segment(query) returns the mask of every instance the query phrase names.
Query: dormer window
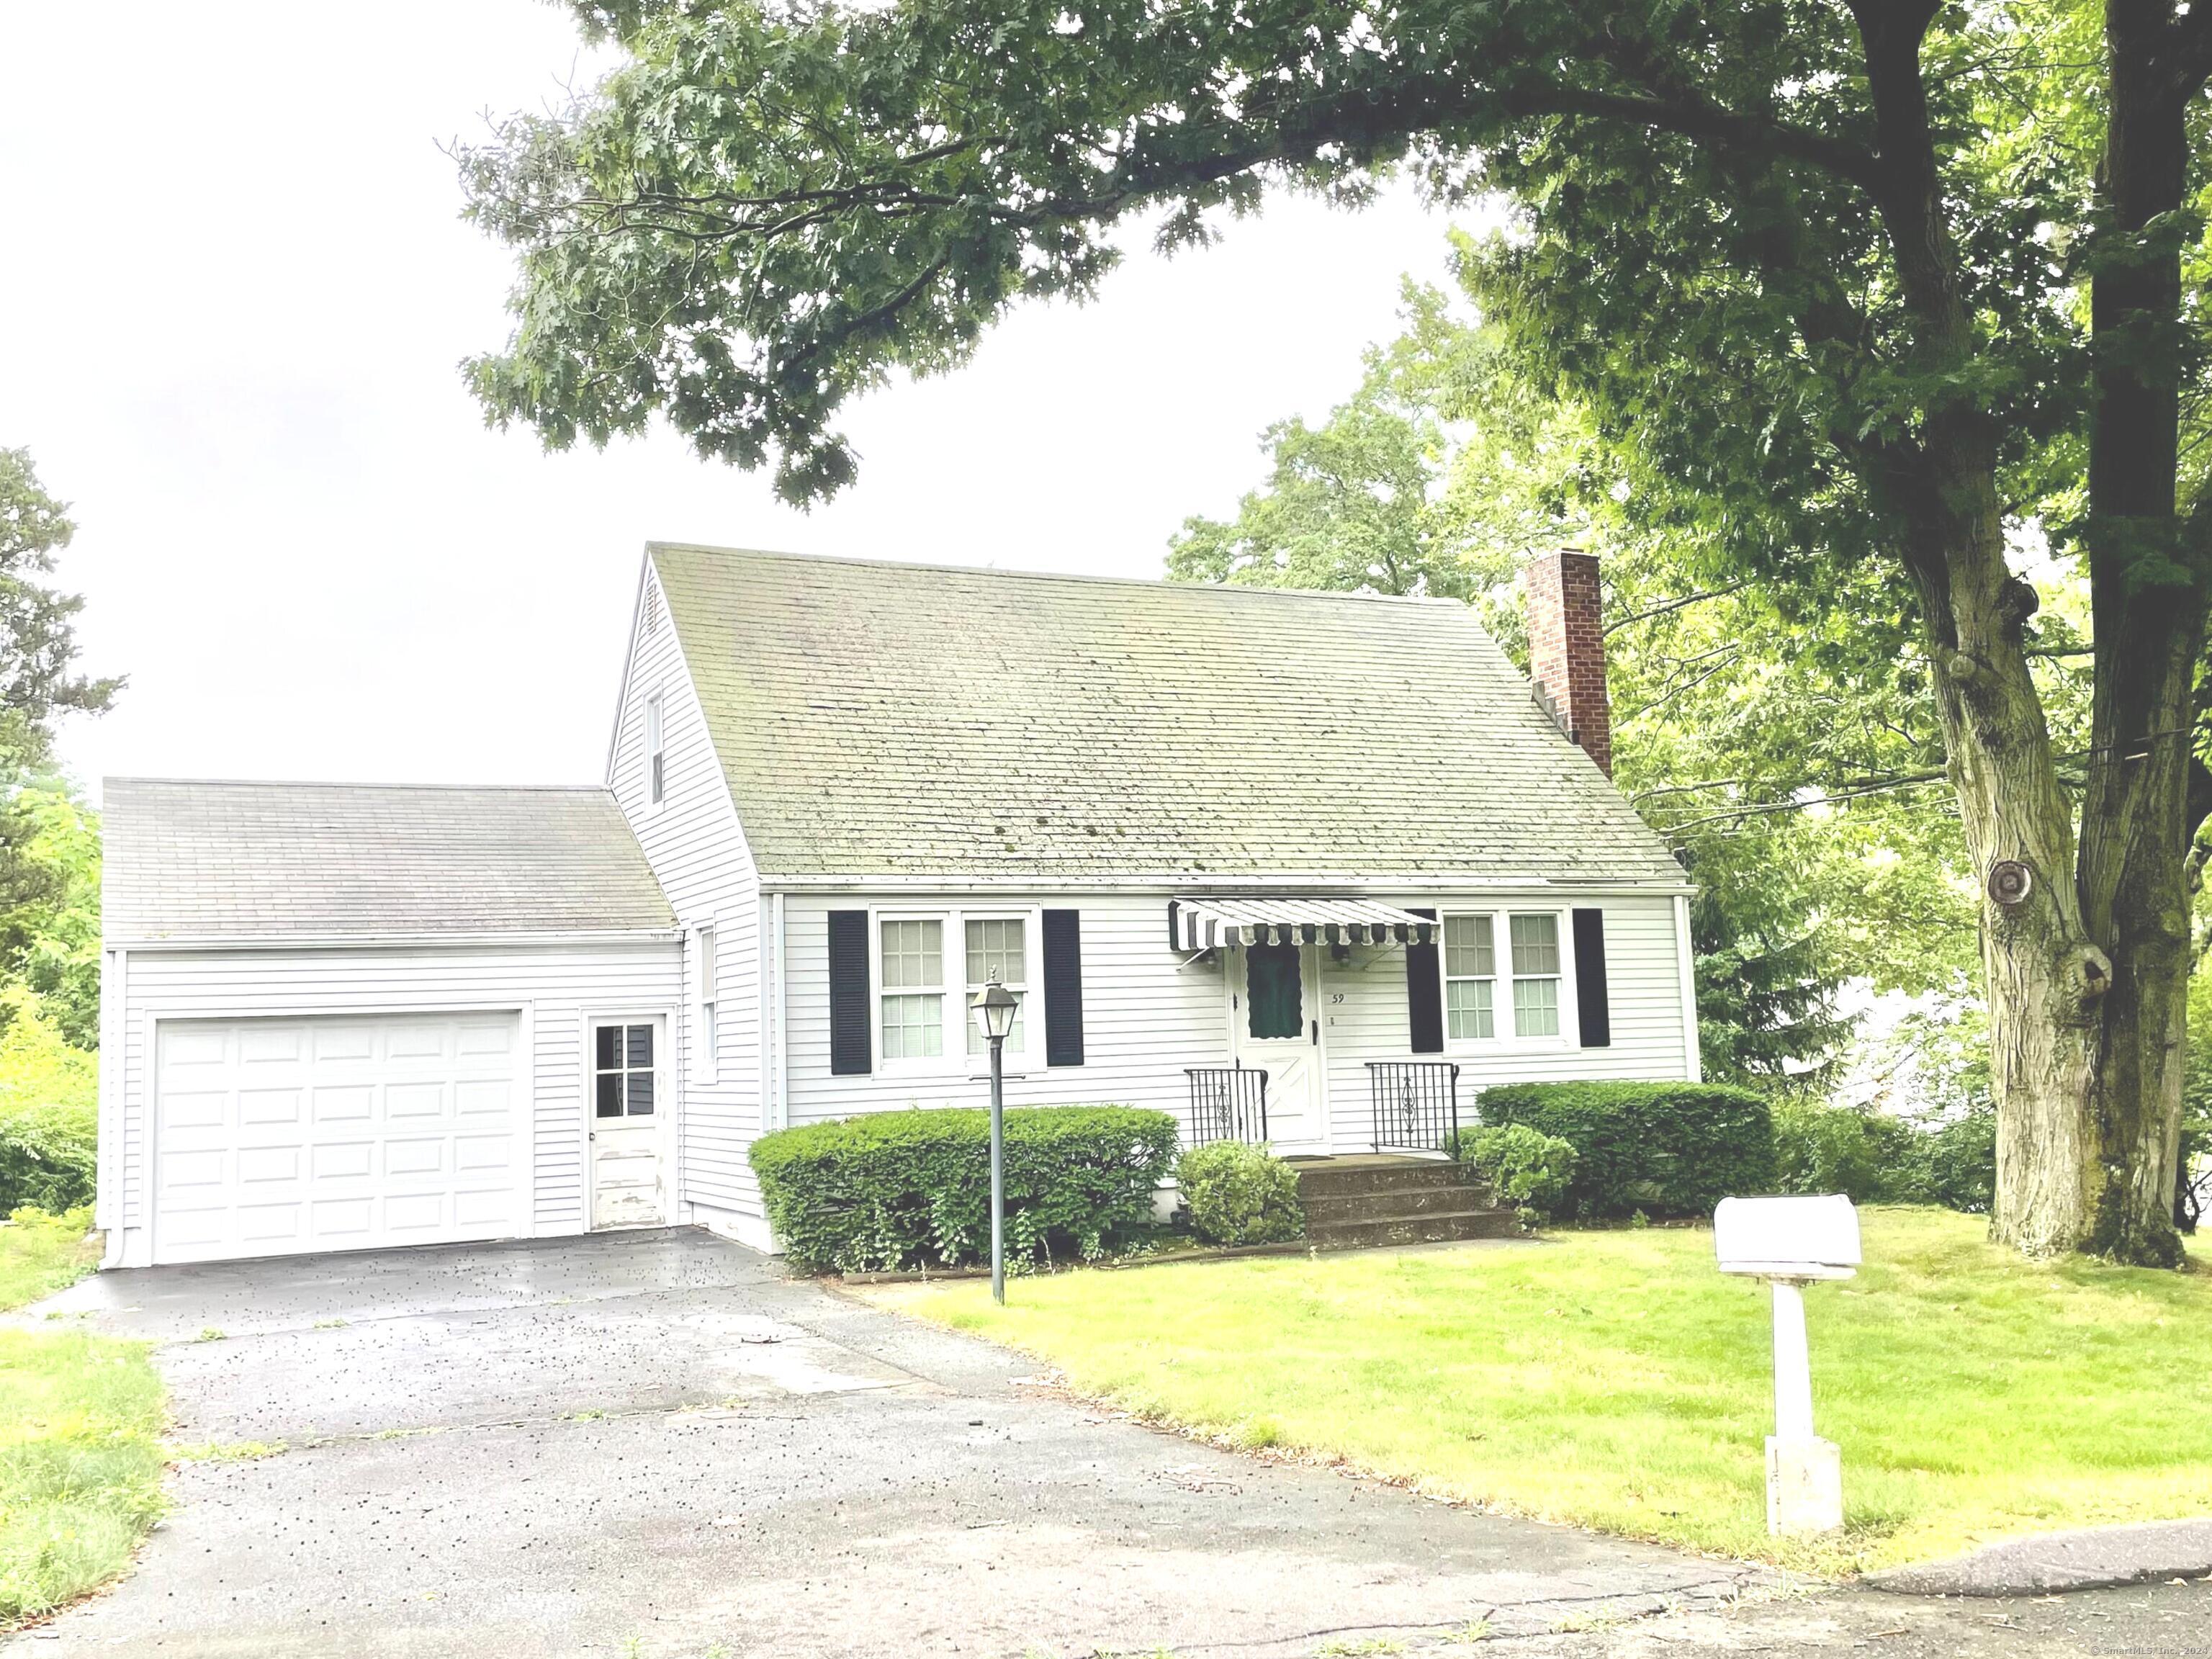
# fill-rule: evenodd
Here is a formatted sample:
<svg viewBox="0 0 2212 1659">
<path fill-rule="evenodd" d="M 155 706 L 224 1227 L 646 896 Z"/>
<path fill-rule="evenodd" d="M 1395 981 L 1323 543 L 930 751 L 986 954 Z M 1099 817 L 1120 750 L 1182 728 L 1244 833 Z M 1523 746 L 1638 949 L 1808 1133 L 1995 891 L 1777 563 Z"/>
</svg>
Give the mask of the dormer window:
<svg viewBox="0 0 2212 1659">
<path fill-rule="evenodd" d="M 647 756 L 649 805 L 659 805 L 664 800 L 665 779 L 663 734 L 663 705 L 660 695 L 656 693 L 647 699 L 645 707 L 645 745 Z"/>
</svg>

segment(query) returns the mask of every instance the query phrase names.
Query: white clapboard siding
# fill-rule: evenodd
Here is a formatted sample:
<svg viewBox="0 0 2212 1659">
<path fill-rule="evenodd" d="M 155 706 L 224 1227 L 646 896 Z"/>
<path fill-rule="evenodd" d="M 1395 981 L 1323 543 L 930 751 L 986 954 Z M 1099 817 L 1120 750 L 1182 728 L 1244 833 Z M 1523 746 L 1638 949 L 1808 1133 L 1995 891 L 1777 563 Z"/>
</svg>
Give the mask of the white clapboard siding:
<svg viewBox="0 0 2212 1659">
<path fill-rule="evenodd" d="M 1343 992 L 1342 1005 L 1324 1004 L 1334 1151 L 1364 1151 L 1373 1140 L 1368 1062 L 1422 1060 L 1459 1064 L 1458 1095 L 1463 1123 L 1472 1121 L 1474 1103 L 1481 1089 L 1499 1084 L 1593 1079 L 1671 1079 L 1691 1075 L 1685 1030 L 1673 899 L 1665 896 L 1578 896 L 1549 889 L 1540 904 L 1523 890 L 1504 893 L 1379 895 L 1386 902 L 1428 909 L 1601 908 L 1603 912 L 1612 1042 L 1607 1048 L 1581 1048 L 1577 1026 L 1571 925 L 1561 915 L 1561 1037 L 1558 1041 L 1449 1042 L 1444 1054 L 1411 1052 L 1405 952 L 1398 949 L 1358 948 L 1346 964 L 1323 961 L 1323 994 Z M 1501 980 L 1497 1021 L 1502 1031 L 1510 1025 L 1510 1005 Z"/>
<path fill-rule="evenodd" d="M 120 1205 L 125 1261 L 136 1266 L 150 1260 L 149 1131 L 155 1024 L 165 1019 L 362 1014 L 458 1009 L 520 1011 L 532 1045 L 532 1231 L 542 1235 L 580 1232 L 585 1227 L 581 1164 L 585 1104 L 583 1019 L 594 1013 L 677 1011 L 681 972 L 678 946 L 665 938 L 580 943 L 301 950 L 137 951 L 128 954 L 127 1006 L 120 1017 Z"/>
<path fill-rule="evenodd" d="M 1187 1118 L 1187 1067 L 1231 1064 L 1224 974 L 1241 958 L 1231 951 L 1189 963 L 1169 945 L 1165 890 L 1152 895 L 994 895 L 988 902 L 910 893 L 793 896 L 787 912 L 788 1088 L 793 1123 L 912 1106 L 983 1103 L 980 1066 L 957 1066 L 937 1076 L 886 1070 L 881 1060 L 879 1030 L 872 1028 L 872 1073 L 839 1077 L 830 1072 L 827 912 L 842 908 L 1073 908 L 1081 910 L 1086 1063 L 1079 1067 L 1048 1068 L 1039 1061 L 1008 1077 L 1009 1104 L 1113 1103 L 1158 1107 Z M 1442 1058 L 1460 1063 L 1462 1109 L 1492 1083 L 1592 1078 L 1671 1079 L 1690 1074 L 1671 897 L 1593 896 L 1547 889 L 1543 908 L 1598 907 L 1605 910 L 1612 1045 L 1584 1049 L 1576 1042 L 1572 980 L 1562 985 L 1564 1038 L 1555 1043 L 1459 1045 Z M 1322 1057 L 1328 1073 L 1331 1151 L 1360 1152 L 1372 1142 L 1367 1061 L 1411 1060 L 1404 950 L 1394 947 L 1360 947 L 1342 964 L 1322 957 L 1316 1006 L 1323 1021 Z M 1534 908 L 1526 889 L 1509 893 L 1376 892 L 1385 903 L 1420 908 Z M 947 937 L 947 975 L 958 976 L 957 942 Z M 1571 937 L 1562 920 L 1562 956 L 1571 956 Z"/>
<path fill-rule="evenodd" d="M 685 933 L 683 996 L 678 1023 L 680 1198 L 704 1212 L 693 1218 L 710 1221 L 716 1212 L 757 1218 L 763 1214 L 745 1152 L 763 1127 L 761 905 L 755 865 L 740 828 L 673 625 L 647 564 L 607 779 Z M 697 927 L 712 925 L 716 945 L 718 1059 L 711 1082 L 704 1079 L 696 1061 L 698 969 L 692 958 Z M 646 703 L 656 693 L 662 698 L 663 801 L 651 803 L 646 740 Z"/>
<path fill-rule="evenodd" d="M 1167 896 L 1069 896 L 1046 893 L 958 900 L 903 894 L 885 902 L 900 911 L 965 906 L 997 911 L 1049 908 L 1080 910 L 1085 1060 L 1079 1067 L 1044 1066 L 1041 1000 L 1031 1015 L 1034 1063 L 1008 1078 L 1006 1097 L 1011 1105 L 1115 1103 L 1185 1113 L 1188 1092 L 1183 1067 L 1227 1065 L 1226 1028 L 1218 967 L 1177 967 L 1182 957 L 1170 949 L 1164 915 Z M 866 895 L 807 895 L 787 900 L 786 930 L 787 1014 L 791 1121 L 795 1123 L 915 1105 L 985 1105 L 988 1096 L 981 1060 L 942 1076 L 885 1074 L 880 1065 L 880 1035 L 871 1036 L 878 1070 L 868 1076 L 832 1076 L 830 1066 L 827 913 L 868 906 Z M 961 975 L 959 941 L 947 937 L 946 972 L 956 981 Z M 1033 981 L 1041 975 L 1041 941 L 1032 928 L 1028 947 Z M 945 994 L 963 994 L 957 982 Z"/>
</svg>

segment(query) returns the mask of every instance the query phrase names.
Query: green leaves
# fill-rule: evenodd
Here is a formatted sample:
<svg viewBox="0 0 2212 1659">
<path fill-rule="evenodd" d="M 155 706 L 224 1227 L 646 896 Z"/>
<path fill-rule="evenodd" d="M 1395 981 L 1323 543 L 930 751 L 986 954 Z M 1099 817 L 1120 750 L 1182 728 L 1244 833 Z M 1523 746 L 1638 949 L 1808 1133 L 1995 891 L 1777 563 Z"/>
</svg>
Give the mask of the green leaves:
<svg viewBox="0 0 2212 1659">
<path fill-rule="evenodd" d="M 1205 240 L 1217 214 L 1250 211 L 1270 179 L 1358 204 L 1381 173 L 1413 156 L 1443 185 L 1466 164 L 1517 185 L 1539 207 L 1570 206 L 1589 179 L 1583 107 L 1629 90 L 1609 58 L 1655 51 L 1710 54 L 1765 40 L 1747 82 L 1762 106 L 1800 66 L 1759 28 L 1617 13 L 1598 30 L 1570 9 L 1269 3 L 1158 8 L 1139 0 L 1092 0 L 1065 9 L 955 0 L 884 9 L 647 3 L 580 5 L 586 27 L 622 40 L 627 64 L 556 118 L 518 118 L 459 157 L 471 216 L 517 252 L 516 330 L 507 349 L 468 366 L 489 419 L 532 424 L 550 444 L 600 441 L 665 416 L 705 453 L 776 470 L 786 495 L 808 500 L 849 478 L 851 459 L 832 426 L 844 399 L 892 372 L 935 373 L 963 361 L 981 332 L 1016 298 L 1091 293 L 1115 256 L 1108 233 L 1133 211 L 1161 213 L 1164 244 Z M 1698 95 L 1666 112 L 1674 122 L 1741 131 L 1740 118 Z M 1843 38 L 1823 8 L 1774 8 L 1832 46 Z M 1791 117 L 1840 115 L 1826 99 L 1798 94 Z"/>
<path fill-rule="evenodd" d="M 1174 1163 L 1176 1183 L 1194 1232 L 1205 1242 L 1233 1246 L 1257 1245 L 1297 1239 L 1304 1234 L 1304 1222 L 1296 1170 L 1263 1148 L 1234 1141 L 1217 1141 L 1184 1150 Z"/>
<path fill-rule="evenodd" d="M 755 1141 L 748 1152 L 777 1237 L 794 1262 L 806 1270 L 854 1272 L 958 1265 L 989 1255 L 988 1115 L 975 1109 L 941 1109 L 874 1114 L 775 1132 Z M 1154 1194 L 1176 1156 L 1176 1121 L 1167 1113 L 1115 1106 L 1012 1109 L 1005 1114 L 1005 1184 L 1009 1256 L 1024 1261 L 1097 1255 L 1117 1239 L 1150 1223 Z"/>
<path fill-rule="evenodd" d="M 1403 334 L 1371 352 L 1360 388 L 1319 428 L 1289 421 L 1268 430 L 1273 475 L 1229 522 L 1191 520 L 1172 545 L 1168 568 L 1183 579 L 1468 597 L 1510 652 L 1522 650 L 1517 571 L 1527 550 L 1572 542 L 1602 556 L 1617 780 L 1648 820 L 1679 848 L 1700 890 L 1693 908 L 1702 1043 L 1708 1075 L 1738 1081 L 1819 1075 L 1850 1035 L 1832 1000 L 1845 979 L 1914 991 L 1953 988 L 1974 966 L 1975 915 L 1910 591 L 1880 566 L 1805 555 L 1755 580 L 1729 553 L 1751 533 L 1738 501 L 1683 484 L 1628 438 L 1603 436 L 1588 405 L 1560 395 L 1558 379 L 1499 327 L 1480 325 L 1442 291 L 1408 289 Z M 1461 237 L 1462 273 L 1479 283 L 1486 247 Z M 2045 631 L 2069 639 L 2056 605 Z"/>
<path fill-rule="evenodd" d="M 46 763 L 52 753 L 53 717 L 63 711 L 103 712 L 125 683 L 119 678 L 92 679 L 72 672 L 76 650 L 74 620 L 83 602 L 33 579 L 52 570 L 56 556 L 68 545 L 76 531 L 64 507 L 41 487 L 27 451 L 0 449 L 0 775 Z"/>
</svg>

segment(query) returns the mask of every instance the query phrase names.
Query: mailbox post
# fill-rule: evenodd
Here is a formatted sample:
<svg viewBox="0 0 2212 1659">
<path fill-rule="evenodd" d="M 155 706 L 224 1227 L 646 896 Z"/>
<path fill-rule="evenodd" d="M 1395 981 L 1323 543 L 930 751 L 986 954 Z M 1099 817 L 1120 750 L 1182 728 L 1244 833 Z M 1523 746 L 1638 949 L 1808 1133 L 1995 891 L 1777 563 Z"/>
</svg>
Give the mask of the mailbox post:
<svg viewBox="0 0 2212 1659">
<path fill-rule="evenodd" d="M 1771 1535 L 1820 1533 L 1840 1529 L 1844 1518 L 1838 1448 L 1814 1434 L 1802 1286 L 1809 1281 L 1851 1278 L 1862 1258 L 1856 1212 L 1847 1197 L 1729 1198 L 1715 1212 L 1715 1244 L 1721 1272 L 1764 1278 L 1771 1289 L 1776 1432 L 1766 1440 L 1768 1522 Z"/>
</svg>

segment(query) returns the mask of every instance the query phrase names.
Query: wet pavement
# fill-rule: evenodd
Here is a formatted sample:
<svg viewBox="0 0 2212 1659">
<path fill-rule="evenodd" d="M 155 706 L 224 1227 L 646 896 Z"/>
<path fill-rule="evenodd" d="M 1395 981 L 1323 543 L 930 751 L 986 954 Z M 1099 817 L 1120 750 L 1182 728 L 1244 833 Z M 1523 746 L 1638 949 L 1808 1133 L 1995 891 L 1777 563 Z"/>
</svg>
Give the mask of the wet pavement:
<svg viewBox="0 0 2212 1659">
<path fill-rule="evenodd" d="M 784 1277 L 772 1261 L 698 1231 L 104 1273 L 19 1316 L 46 1325 L 49 1311 L 155 1343 L 176 1412 L 175 1508 L 122 1583 L 7 1645 L 27 1655 L 129 1652 L 168 1656 L 621 1656 L 623 1659 L 812 1659 L 812 1656 L 1276 1656 L 1477 1650 L 1582 1659 L 1749 1654 L 1923 1659 L 2212 1658 L 2212 1586 L 2197 1581 L 2004 1601 L 1818 1589 L 1748 1568 L 1452 1507 L 1325 1470 L 1241 1457 L 1152 1431 L 1060 1395 L 1022 1358 Z"/>
<path fill-rule="evenodd" d="M 129 1579 L 15 1644 L 27 1650 L 217 1655 L 877 1655 L 1136 1652 L 1304 1656 L 1333 1643 L 1424 1641 L 1483 1620 L 1497 1636 L 1715 1605 L 1768 1578 L 1754 1570 L 1443 1505 L 1327 1471 L 1244 1459 L 1106 1417 L 1040 1385 L 1027 1361 L 783 1277 L 774 1262 L 698 1231 L 100 1274 L 39 1308 L 158 1343 L 181 1443 L 209 1454 L 177 1468 L 175 1504 Z"/>
<path fill-rule="evenodd" d="M 1998 1601 L 1984 1597 L 1905 1597 L 1863 1589 L 1747 1602 L 1731 1609 L 1705 1610 L 1498 1644 L 1496 1652 L 1553 1659 L 1720 1659 L 1721 1656 L 1762 1656 L 1764 1659 L 2212 1659 L 2212 1583 L 2194 1580 Z"/>
</svg>

